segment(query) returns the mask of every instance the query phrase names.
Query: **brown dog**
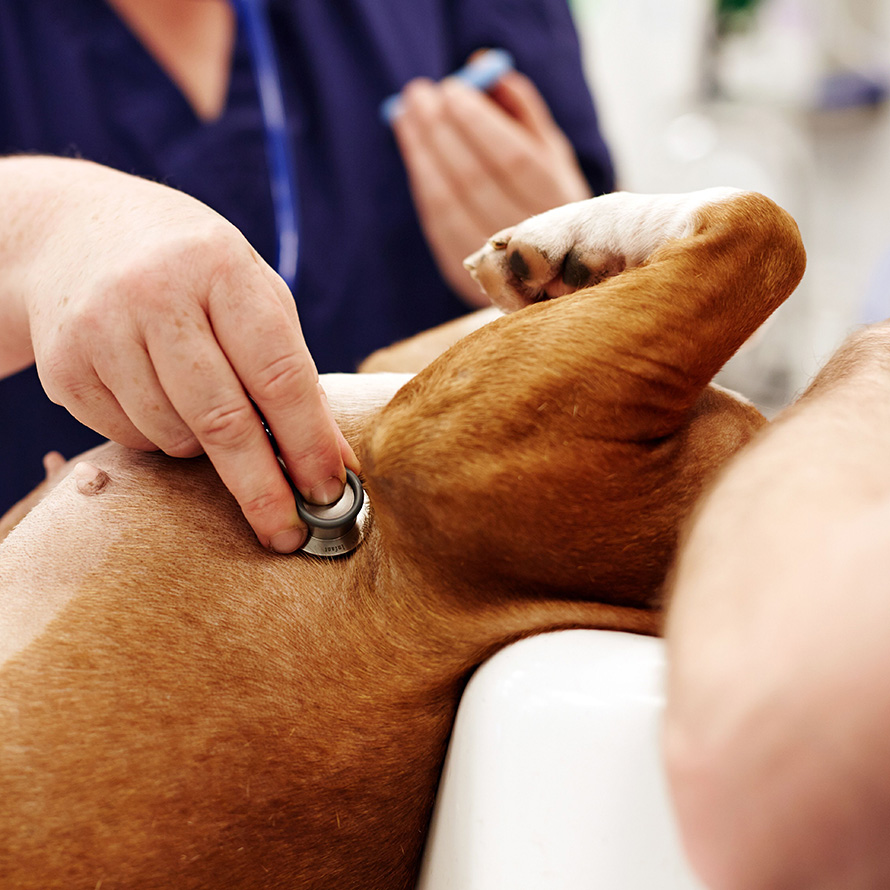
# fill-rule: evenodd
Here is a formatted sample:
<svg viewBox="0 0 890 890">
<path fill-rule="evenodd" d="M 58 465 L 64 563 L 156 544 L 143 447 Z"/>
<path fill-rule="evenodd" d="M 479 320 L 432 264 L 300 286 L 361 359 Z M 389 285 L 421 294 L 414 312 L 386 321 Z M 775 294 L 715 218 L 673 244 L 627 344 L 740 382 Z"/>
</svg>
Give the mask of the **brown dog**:
<svg viewBox="0 0 890 890">
<path fill-rule="evenodd" d="M 794 221 L 762 196 L 718 191 L 655 199 L 619 194 L 557 209 L 498 236 L 471 261 L 476 277 L 508 309 L 534 302 L 463 339 L 390 397 L 402 380 L 365 374 L 326 381 L 339 422 L 363 460 L 373 515 L 366 540 L 353 555 L 336 560 L 276 556 L 261 549 L 208 463 L 132 452 L 109 444 L 64 470 L 0 548 L 0 884 L 5 888 L 407 888 L 413 885 L 448 734 L 461 690 L 474 667 L 507 642 L 542 631 L 581 626 L 655 633 L 660 627 L 659 594 L 684 518 L 714 472 L 764 422 L 754 409 L 707 385 L 720 366 L 797 285 L 805 259 Z M 605 279 L 550 303 L 542 299 Z"/>
</svg>

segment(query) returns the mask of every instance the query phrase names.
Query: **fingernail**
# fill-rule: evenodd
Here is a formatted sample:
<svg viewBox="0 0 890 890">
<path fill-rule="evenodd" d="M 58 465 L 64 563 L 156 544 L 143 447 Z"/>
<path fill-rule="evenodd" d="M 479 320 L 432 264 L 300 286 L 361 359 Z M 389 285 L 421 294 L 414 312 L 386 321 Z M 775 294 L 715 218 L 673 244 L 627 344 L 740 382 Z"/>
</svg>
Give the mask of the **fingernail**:
<svg viewBox="0 0 890 890">
<path fill-rule="evenodd" d="M 336 477 L 332 476 L 323 482 L 315 486 L 310 490 L 309 497 L 310 502 L 319 505 L 328 505 L 336 502 L 342 496 L 344 489 L 344 481 Z"/>
<path fill-rule="evenodd" d="M 281 554 L 287 554 L 292 553 L 301 547 L 306 538 L 306 530 L 297 528 L 292 528 L 281 531 L 272 536 L 270 540 L 270 548 L 274 551 Z"/>
</svg>

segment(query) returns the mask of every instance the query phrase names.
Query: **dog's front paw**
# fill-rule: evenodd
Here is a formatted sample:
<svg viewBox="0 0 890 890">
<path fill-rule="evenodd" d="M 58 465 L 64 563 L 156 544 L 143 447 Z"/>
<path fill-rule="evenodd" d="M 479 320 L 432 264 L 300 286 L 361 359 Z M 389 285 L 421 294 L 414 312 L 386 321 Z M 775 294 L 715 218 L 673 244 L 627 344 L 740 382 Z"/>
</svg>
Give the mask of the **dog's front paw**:
<svg viewBox="0 0 890 890">
<path fill-rule="evenodd" d="M 553 298 L 596 284 L 623 271 L 627 263 L 626 258 L 597 226 L 591 226 L 591 217 L 597 213 L 597 198 L 563 206 L 531 218 L 492 236 L 485 246 L 464 261 L 464 265 L 493 303 L 504 311 L 513 311 L 531 303 Z"/>
</svg>

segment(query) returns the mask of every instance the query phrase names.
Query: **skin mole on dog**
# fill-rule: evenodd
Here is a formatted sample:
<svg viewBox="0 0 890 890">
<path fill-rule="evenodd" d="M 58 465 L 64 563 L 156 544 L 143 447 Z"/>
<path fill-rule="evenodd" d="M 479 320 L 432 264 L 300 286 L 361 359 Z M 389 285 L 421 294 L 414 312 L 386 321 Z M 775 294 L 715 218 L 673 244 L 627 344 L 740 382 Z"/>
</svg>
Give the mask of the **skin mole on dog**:
<svg viewBox="0 0 890 890">
<path fill-rule="evenodd" d="M 74 477 L 77 491 L 82 494 L 90 496 L 95 495 L 103 491 L 110 480 L 108 473 L 93 464 L 82 461 L 76 464 L 72 472 Z"/>
</svg>

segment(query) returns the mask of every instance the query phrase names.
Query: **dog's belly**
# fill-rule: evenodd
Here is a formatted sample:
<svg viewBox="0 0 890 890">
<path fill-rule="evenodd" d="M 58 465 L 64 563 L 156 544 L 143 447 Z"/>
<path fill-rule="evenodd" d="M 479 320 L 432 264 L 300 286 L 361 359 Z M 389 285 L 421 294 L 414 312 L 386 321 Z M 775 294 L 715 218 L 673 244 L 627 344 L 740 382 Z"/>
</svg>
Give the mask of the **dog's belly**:
<svg viewBox="0 0 890 890">
<path fill-rule="evenodd" d="M 78 491 L 77 474 L 72 473 L 77 462 L 72 462 L 60 472 L 59 484 L 51 487 L 11 533 L 0 544 L 0 665 L 35 640 L 76 594 L 88 576 L 102 563 L 109 548 L 122 531 L 122 527 L 113 521 L 105 507 L 108 499 L 97 499 Z M 104 465 L 126 465 L 128 456 L 116 446 L 106 445 L 85 454 L 83 460 L 99 459 Z"/>
<path fill-rule="evenodd" d="M 11 632 L 0 678 L 0 870 L 18 890 L 50 886 L 219 888 L 224 887 L 364 888 L 386 890 L 413 886 L 441 763 L 461 688 L 472 668 L 507 641 L 541 630 L 570 626 L 622 626 L 652 629 L 654 619 L 589 603 L 475 603 L 419 584 L 387 555 L 373 521 L 366 542 L 353 556 L 335 561 L 269 554 L 261 548 L 206 460 L 176 460 L 104 446 L 88 458 L 109 477 L 96 491 L 89 470 L 71 471 L 0 546 L 0 608 Z"/>
<path fill-rule="evenodd" d="M 4 801 L 0 847 L 0 872 L 16 888 L 53 886 L 216 887 L 391 887 L 410 886 L 459 687 L 452 664 L 436 663 L 412 635 L 422 630 L 401 618 L 376 591 L 376 532 L 353 557 L 335 562 L 263 552 L 205 461 L 176 461 L 105 446 L 89 456 L 109 477 L 94 494 L 78 491 L 76 472 L 67 475 L 0 546 L 0 608 L 7 659 L 0 672 L 0 796 Z"/>
<path fill-rule="evenodd" d="M 144 543 L 156 536 L 165 537 L 164 515 L 171 536 L 185 516 L 181 534 L 192 537 L 170 556 L 178 564 L 187 546 L 193 560 L 207 559 L 202 538 L 206 533 L 206 543 L 225 539 L 221 547 L 247 548 L 248 560 L 261 557 L 250 532 L 205 461 L 186 461 L 185 480 L 178 491 L 151 490 L 150 479 L 159 485 L 171 464 L 157 455 L 145 455 L 108 443 L 68 462 L 52 479 L 0 521 L 0 664 L 35 638 L 94 573 L 112 573 L 145 562 L 145 552 L 133 530 L 137 518 L 145 515 L 143 527 L 150 526 Z M 367 421 L 412 375 L 381 373 L 364 375 L 328 374 L 320 378 L 340 427 L 355 446 Z M 204 579 L 214 585 L 227 575 L 226 560 L 208 560 Z M 92 481 L 88 470 L 74 471 L 79 462 L 90 462 L 109 476 L 105 483 Z M 313 577 L 319 565 L 299 557 L 291 566 Z M 3 539 L 4 526 L 26 512 L 25 518 L 8 539 Z M 114 561 L 107 562 L 108 549 L 117 541 L 123 547 Z M 204 507 L 214 511 L 201 521 L 202 497 Z"/>
</svg>

